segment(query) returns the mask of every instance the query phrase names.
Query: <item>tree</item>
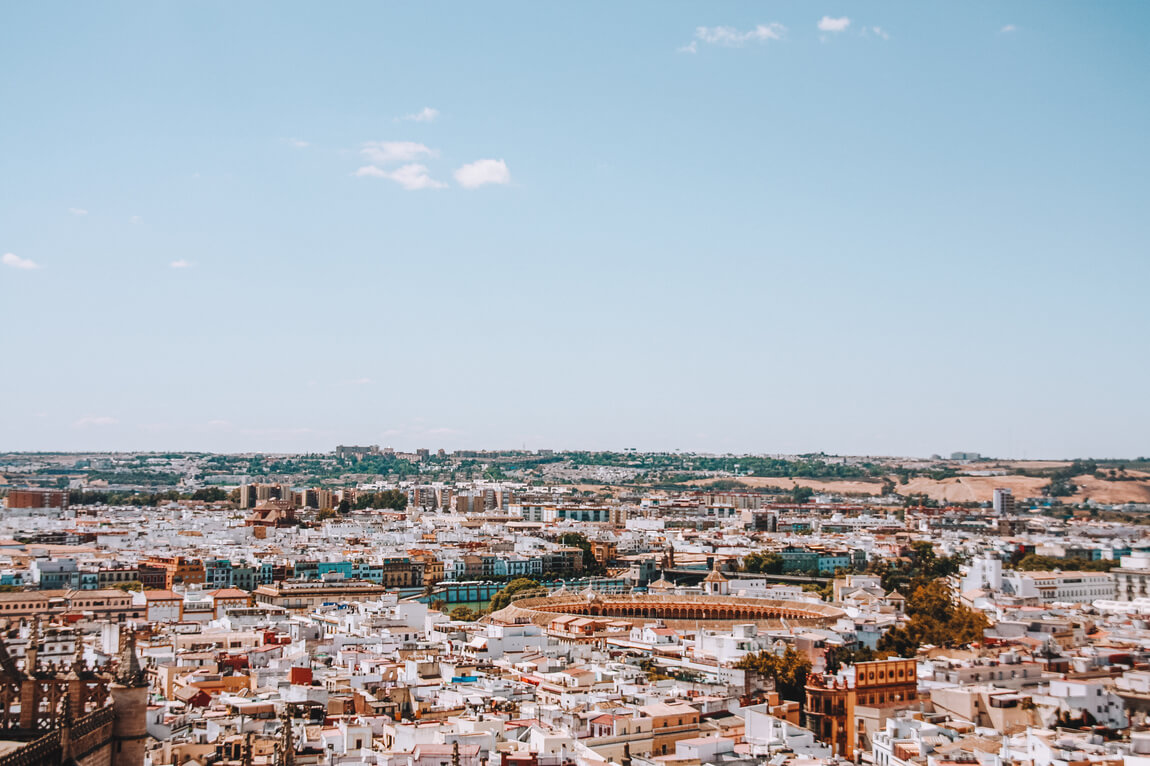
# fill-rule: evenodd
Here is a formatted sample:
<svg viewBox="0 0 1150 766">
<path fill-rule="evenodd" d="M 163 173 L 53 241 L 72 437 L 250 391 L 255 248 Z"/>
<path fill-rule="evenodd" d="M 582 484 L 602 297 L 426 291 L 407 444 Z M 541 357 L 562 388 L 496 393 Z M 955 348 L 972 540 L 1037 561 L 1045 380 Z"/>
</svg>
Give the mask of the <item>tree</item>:
<svg viewBox="0 0 1150 766">
<path fill-rule="evenodd" d="M 345 498 L 340 501 L 337 507 L 340 514 L 345 514 L 350 513 L 351 509 L 350 501 Z"/>
<path fill-rule="evenodd" d="M 192 494 L 191 499 L 194 500 L 210 502 L 220 502 L 228 499 L 229 495 L 226 491 L 219 487 L 207 487 L 196 490 Z"/>
<path fill-rule="evenodd" d="M 118 589 L 125 592 L 135 592 L 144 590 L 143 583 L 137 580 L 129 581 L 115 583 L 111 586 L 115 589 Z"/>
<path fill-rule="evenodd" d="M 315 518 L 318 521 L 324 521 L 339 517 L 335 510 L 325 509 L 318 512 Z"/>
<path fill-rule="evenodd" d="M 804 504 L 809 502 L 814 496 L 814 490 L 809 487 L 796 485 L 791 493 L 792 501 L 797 504 Z"/>
<path fill-rule="evenodd" d="M 515 594 L 522 592 L 537 589 L 539 585 L 538 581 L 527 578 L 517 578 L 512 580 L 503 588 L 493 596 L 490 602 L 490 611 L 497 611 L 509 605 L 512 601 Z"/>
<path fill-rule="evenodd" d="M 804 655 L 788 645 L 781 656 L 769 650 L 756 654 L 747 654 L 736 664 L 736 668 L 754 673 L 765 679 L 774 681 L 775 689 L 783 699 L 805 702 L 805 685 L 812 666 L 811 661 Z"/>
<path fill-rule="evenodd" d="M 949 588 L 943 580 L 935 580 L 917 588 L 907 600 L 907 612 L 911 619 L 908 623 L 888 631 L 878 642 L 879 653 L 888 656 L 913 657 L 922 645 L 928 644 L 950 648 L 963 646 L 982 640 L 985 629 L 991 624 L 985 615 L 955 602 Z"/>
<path fill-rule="evenodd" d="M 932 581 L 955 574 L 959 571 L 960 559 L 956 556 L 937 556 L 930 541 L 915 541 L 898 559 L 874 559 L 868 564 L 867 573 L 880 576 L 882 587 L 888 591 L 897 590 L 905 594 L 914 592 L 917 588 Z"/>
<path fill-rule="evenodd" d="M 582 549 L 582 558 L 584 571 L 590 574 L 597 574 L 602 573 L 603 569 L 593 556 L 591 544 L 583 533 L 569 532 L 562 535 L 559 540 L 562 545 L 570 547 L 576 547 Z"/>
<path fill-rule="evenodd" d="M 392 489 L 379 492 L 359 494 L 356 499 L 355 508 L 360 510 L 369 508 L 378 509 L 405 510 L 408 502 L 407 493 L 398 489 Z"/>
<path fill-rule="evenodd" d="M 742 567 L 744 571 L 754 573 L 779 574 L 783 573 L 784 560 L 779 554 L 767 552 L 769 553 L 752 553 L 744 557 Z"/>
<path fill-rule="evenodd" d="M 460 605 L 455 607 L 450 611 L 449 616 L 452 620 L 459 621 L 474 621 L 481 617 L 482 613 L 474 610 L 464 605 Z"/>
</svg>

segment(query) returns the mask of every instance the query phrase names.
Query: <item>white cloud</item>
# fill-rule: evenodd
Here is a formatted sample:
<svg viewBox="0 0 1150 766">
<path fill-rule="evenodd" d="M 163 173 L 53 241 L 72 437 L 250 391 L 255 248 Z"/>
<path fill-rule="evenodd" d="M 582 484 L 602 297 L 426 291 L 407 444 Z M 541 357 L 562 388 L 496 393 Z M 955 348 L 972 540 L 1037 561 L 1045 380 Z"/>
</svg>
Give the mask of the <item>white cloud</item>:
<svg viewBox="0 0 1150 766">
<path fill-rule="evenodd" d="M 366 385 L 372 382 L 370 378 L 366 377 L 361 377 L 353 379 L 346 381 L 350 385 Z"/>
<path fill-rule="evenodd" d="M 108 416 L 85 416 L 74 422 L 73 426 L 77 428 L 83 428 L 95 426 L 105 426 L 118 424 L 118 422 L 115 418 Z"/>
<path fill-rule="evenodd" d="M 192 263 L 184 259 L 179 259 L 171 262 L 170 264 L 170 268 L 175 269 L 184 269 L 192 267 Z"/>
<path fill-rule="evenodd" d="M 143 223 L 142 217 L 137 215 L 133 215 L 129 220 L 130 223 L 135 224 L 139 224 Z"/>
<path fill-rule="evenodd" d="M 840 32 L 846 30 L 850 25 L 850 20 L 848 17 L 832 18 L 828 16 L 823 16 L 819 21 L 817 25 L 819 30 L 825 32 Z"/>
<path fill-rule="evenodd" d="M 1016 26 L 1012 24 L 1008 24 L 999 29 L 1000 33 L 1010 33 L 1016 31 Z"/>
<path fill-rule="evenodd" d="M 423 109 L 415 113 L 405 115 L 399 119 L 408 121 L 423 122 L 432 122 L 438 117 L 440 113 L 437 109 L 430 107 L 424 107 Z"/>
<path fill-rule="evenodd" d="M 488 184 L 508 184 L 511 180 L 509 170 L 504 160 L 486 159 L 481 159 L 472 163 L 466 164 L 455 171 L 454 176 L 457 182 L 466 189 L 473 189 Z"/>
<path fill-rule="evenodd" d="M 747 30 L 740 30 L 730 26 L 697 27 L 695 33 L 695 40 L 709 44 L 727 47 L 740 47 L 748 43 L 761 43 L 771 40 L 780 40 L 787 29 L 782 24 L 775 22 L 768 24 L 761 24 Z M 694 52 L 698 48 L 693 48 L 690 52 Z"/>
<path fill-rule="evenodd" d="M 295 138 L 290 138 L 286 140 L 288 144 L 295 148 L 306 148 L 310 146 L 309 142 L 301 139 Z"/>
<path fill-rule="evenodd" d="M 413 190 L 445 188 L 446 184 L 431 178 L 425 165 L 417 163 L 410 163 L 392 171 L 388 171 L 373 165 L 365 166 L 358 169 L 355 174 L 358 177 L 372 177 L 390 179 L 400 184 L 404 189 Z"/>
<path fill-rule="evenodd" d="M 872 26 L 869 31 L 876 36 L 884 40 L 890 40 L 890 35 L 884 29 L 878 26 Z M 864 28 L 864 34 L 867 32 L 866 28 Z"/>
<path fill-rule="evenodd" d="M 34 270 L 41 267 L 33 261 L 29 259 L 22 258 L 12 253 L 5 253 L 0 258 L 0 263 L 8 267 L 25 270 Z"/>
<path fill-rule="evenodd" d="M 438 152 L 420 143 L 407 141 L 375 141 L 365 143 L 361 151 L 364 156 L 373 163 L 379 165 L 398 163 L 410 163 L 425 155 L 431 157 L 438 156 Z"/>
<path fill-rule="evenodd" d="M 682 53 L 696 54 L 698 50 L 697 41 L 693 40 L 689 44 L 682 46 L 677 49 L 677 52 Z"/>
<path fill-rule="evenodd" d="M 71 207 L 67 209 L 71 215 L 78 216 L 86 216 L 89 212 L 85 209 Z"/>
</svg>

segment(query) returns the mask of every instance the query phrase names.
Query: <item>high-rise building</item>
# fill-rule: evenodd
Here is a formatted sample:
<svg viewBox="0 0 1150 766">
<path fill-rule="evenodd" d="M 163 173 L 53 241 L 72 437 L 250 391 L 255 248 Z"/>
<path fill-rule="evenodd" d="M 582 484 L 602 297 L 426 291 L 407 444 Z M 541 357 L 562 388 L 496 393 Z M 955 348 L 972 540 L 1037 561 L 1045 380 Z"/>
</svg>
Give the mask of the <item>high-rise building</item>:
<svg viewBox="0 0 1150 766">
<path fill-rule="evenodd" d="M 14 489 L 9 492 L 7 500 L 7 507 L 11 509 L 63 509 L 68 507 L 68 492 L 64 490 L 36 489 Z"/>
<path fill-rule="evenodd" d="M 1015 507 L 1013 494 L 1010 489 L 1002 488 L 995 488 L 993 491 L 993 509 L 996 514 L 1001 515 L 1008 515 L 1014 513 Z"/>
</svg>

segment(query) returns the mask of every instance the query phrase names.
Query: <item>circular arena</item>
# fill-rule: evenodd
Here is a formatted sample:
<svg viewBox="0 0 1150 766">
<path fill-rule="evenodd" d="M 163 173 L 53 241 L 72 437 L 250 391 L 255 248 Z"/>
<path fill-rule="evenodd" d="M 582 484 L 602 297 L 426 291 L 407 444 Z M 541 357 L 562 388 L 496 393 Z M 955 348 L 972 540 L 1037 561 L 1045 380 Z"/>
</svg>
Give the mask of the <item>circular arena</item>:
<svg viewBox="0 0 1150 766">
<path fill-rule="evenodd" d="M 752 622 L 769 627 L 782 627 L 784 622 L 791 626 L 826 627 L 846 614 L 843 610 L 824 604 L 730 596 L 654 594 L 594 594 L 566 594 L 521 599 L 490 615 L 488 621 L 505 624 L 532 623 L 547 627 L 555 618 L 566 615 L 627 620 L 660 620 L 669 627 L 688 627 L 703 623 L 716 626 Z"/>
</svg>

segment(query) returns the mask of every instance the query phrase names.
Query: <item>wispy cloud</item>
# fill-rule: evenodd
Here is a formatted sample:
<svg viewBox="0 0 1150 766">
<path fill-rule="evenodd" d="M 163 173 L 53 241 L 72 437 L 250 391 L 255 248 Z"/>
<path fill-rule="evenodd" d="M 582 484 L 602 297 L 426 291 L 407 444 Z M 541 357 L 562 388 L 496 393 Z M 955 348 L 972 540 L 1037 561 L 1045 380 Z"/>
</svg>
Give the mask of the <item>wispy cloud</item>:
<svg viewBox="0 0 1150 766">
<path fill-rule="evenodd" d="M 404 115 L 397 119 L 406 121 L 423 122 L 431 122 L 437 119 L 440 113 L 437 109 L 430 107 L 424 107 L 423 109 L 415 113 Z"/>
<path fill-rule="evenodd" d="M 819 21 L 817 25 L 819 30 L 825 32 L 841 32 L 846 30 L 850 25 L 850 19 L 846 17 L 833 18 L 828 16 L 823 16 Z"/>
<path fill-rule="evenodd" d="M 135 215 L 130 217 L 129 222 L 132 224 L 142 224 L 143 220 L 141 216 Z"/>
<path fill-rule="evenodd" d="M 184 259 L 178 259 L 170 262 L 170 268 L 175 269 L 185 269 L 189 268 L 194 264 Z"/>
<path fill-rule="evenodd" d="M 0 263 L 9 267 L 24 270 L 31 270 L 40 269 L 39 265 L 30 259 L 22 258 L 12 253 L 5 253 L 0 258 Z"/>
<path fill-rule="evenodd" d="M 358 177 L 371 177 L 389 179 L 394 181 L 407 190 L 437 189 L 446 187 L 446 183 L 431 178 L 428 169 L 424 164 L 412 163 L 400 167 L 394 170 L 386 170 L 374 165 L 365 166 L 358 169 L 354 174 Z"/>
<path fill-rule="evenodd" d="M 86 209 L 71 207 L 67 209 L 69 213 L 74 216 L 84 216 L 88 215 L 88 211 Z"/>
<path fill-rule="evenodd" d="M 1016 26 L 1012 24 L 1008 24 L 1004 26 L 999 30 L 999 34 L 1011 33 L 1016 31 Z"/>
<path fill-rule="evenodd" d="M 421 143 L 406 141 L 372 141 L 364 143 L 361 153 L 371 162 L 377 165 L 383 165 L 399 163 L 410 163 L 424 156 L 431 157 L 438 157 L 438 152 Z"/>
<path fill-rule="evenodd" d="M 118 423 L 117 419 L 109 416 L 86 416 L 77 420 L 73 423 L 73 427 L 78 428 L 99 427 L 113 425 Z"/>
<path fill-rule="evenodd" d="M 311 145 L 308 141 L 296 138 L 289 138 L 285 141 L 292 147 L 301 149 L 309 147 Z"/>
<path fill-rule="evenodd" d="M 869 27 L 863 27 L 861 33 L 863 37 L 873 35 L 883 40 L 889 40 L 890 36 L 888 32 L 881 27 L 877 26 L 873 26 Z"/>
<path fill-rule="evenodd" d="M 686 45 L 680 47 L 676 49 L 678 53 L 682 53 L 695 54 L 698 52 L 698 48 L 697 41 L 693 40 Z"/>
<path fill-rule="evenodd" d="M 481 159 L 472 163 L 466 164 L 455 171 L 454 176 L 457 182 L 464 188 L 472 189 L 489 184 L 508 184 L 511 180 L 510 172 L 504 160 L 486 159 Z"/>
<path fill-rule="evenodd" d="M 685 52 L 697 52 L 697 42 L 726 47 L 741 47 L 749 43 L 763 43 L 773 40 L 781 40 L 786 31 L 786 27 L 779 23 L 773 22 L 768 24 L 760 24 L 750 29 L 742 30 L 731 26 L 697 27 L 695 31 L 694 41 L 678 50 Z"/>
<path fill-rule="evenodd" d="M 366 385 L 371 383 L 373 381 L 367 377 L 361 377 L 348 380 L 346 383 L 350 385 Z"/>
</svg>

